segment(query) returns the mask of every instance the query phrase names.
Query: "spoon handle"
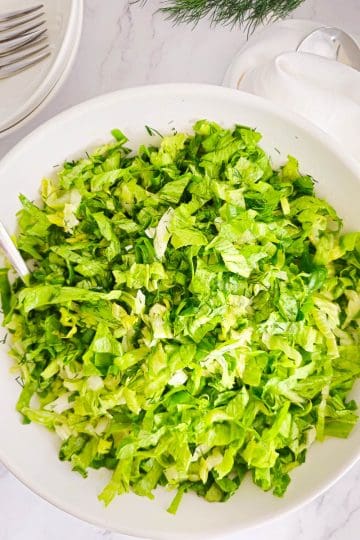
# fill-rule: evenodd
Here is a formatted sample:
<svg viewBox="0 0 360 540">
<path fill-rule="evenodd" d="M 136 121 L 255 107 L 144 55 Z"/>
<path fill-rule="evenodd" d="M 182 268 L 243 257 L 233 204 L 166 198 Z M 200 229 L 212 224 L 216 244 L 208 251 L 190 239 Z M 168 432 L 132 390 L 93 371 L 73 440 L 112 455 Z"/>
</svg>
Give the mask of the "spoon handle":
<svg viewBox="0 0 360 540">
<path fill-rule="evenodd" d="M 335 27 L 322 26 L 314 30 L 304 37 L 295 50 L 298 52 L 302 52 L 316 54 L 332 60 L 336 60 L 357 70 L 360 70 L 360 48 L 357 42 L 348 34 L 339 28 Z"/>
<path fill-rule="evenodd" d="M 5 228 L 0 220 L 0 245 L 9 261 L 12 265 L 22 280 L 25 281 L 25 277 L 29 275 L 29 270 L 25 262 Z"/>
</svg>

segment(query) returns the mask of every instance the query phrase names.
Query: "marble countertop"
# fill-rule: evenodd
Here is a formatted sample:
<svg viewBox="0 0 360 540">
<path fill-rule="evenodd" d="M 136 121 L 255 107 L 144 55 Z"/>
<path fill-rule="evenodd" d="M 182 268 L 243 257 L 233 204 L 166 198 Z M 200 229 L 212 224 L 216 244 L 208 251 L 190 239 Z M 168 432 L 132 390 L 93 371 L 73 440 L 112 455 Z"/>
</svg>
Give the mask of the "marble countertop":
<svg viewBox="0 0 360 540">
<path fill-rule="evenodd" d="M 0 140 L 0 158 L 18 141 L 38 125 L 55 114 L 74 104 L 102 93 L 130 86 L 166 82 L 195 82 L 220 84 L 227 66 L 238 49 L 247 37 L 240 29 L 210 28 L 208 22 L 202 22 L 194 29 L 184 26 L 174 27 L 159 14 L 153 14 L 161 0 L 151 0 L 143 7 L 126 0 L 85 0 L 84 27 L 78 55 L 69 77 L 55 98 L 40 114 L 24 127 Z M 231 540 L 265 540 L 274 538 L 281 540 L 353 540 L 359 539 L 360 515 L 360 462 L 336 484 L 322 496 L 298 511 L 259 528 L 233 536 Z M 62 540 L 67 537 L 73 540 L 123 540 L 127 537 L 96 528 L 63 513 L 33 494 L 0 465 L 0 540 Z M 355 0 L 308 0 L 296 12 L 297 17 L 315 20 L 342 27 L 349 32 L 358 32 L 360 20 L 360 1 Z"/>
</svg>

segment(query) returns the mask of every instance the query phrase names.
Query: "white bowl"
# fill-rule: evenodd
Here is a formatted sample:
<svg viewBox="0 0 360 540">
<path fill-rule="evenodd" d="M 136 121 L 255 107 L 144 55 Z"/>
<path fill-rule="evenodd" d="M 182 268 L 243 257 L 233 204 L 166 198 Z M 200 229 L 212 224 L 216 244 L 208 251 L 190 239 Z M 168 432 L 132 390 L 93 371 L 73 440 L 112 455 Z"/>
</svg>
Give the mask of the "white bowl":
<svg viewBox="0 0 360 540">
<path fill-rule="evenodd" d="M 174 127 L 178 130 L 189 130 L 196 119 L 209 118 L 229 127 L 236 123 L 257 127 L 263 134 L 262 145 L 277 164 L 290 153 L 300 160 L 302 170 L 316 177 L 318 193 L 327 198 L 344 218 L 347 229 L 360 229 L 360 215 L 358 211 L 360 167 L 348 157 L 339 153 L 334 142 L 326 135 L 303 120 L 259 98 L 234 90 L 211 86 L 178 84 L 130 89 L 102 96 L 72 108 L 48 121 L 18 144 L 0 163 L 0 180 L 1 184 L 0 215 L 10 230 L 15 230 L 15 212 L 19 209 L 18 192 L 24 193 L 31 199 L 35 199 L 41 178 L 52 172 L 54 167 L 70 157 L 82 155 L 85 149 L 110 139 L 110 129 L 117 127 L 126 133 L 133 148 L 151 140 L 144 128 L 145 123 L 166 134 Z M 248 478 L 233 498 L 225 503 L 208 503 L 192 494 L 185 495 L 176 517 L 164 511 L 174 494 L 159 489 L 154 502 L 131 494 L 117 498 L 107 509 L 96 498 L 109 474 L 105 471 L 92 471 L 86 480 L 70 470 L 70 465 L 57 459 L 58 439 L 43 428 L 34 424 L 22 425 L 14 407 L 20 388 L 10 373 L 6 345 L 0 348 L 0 399 L 1 421 L 0 459 L 17 477 L 38 494 L 65 511 L 99 526 L 128 534 L 164 540 L 186 538 L 193 540 L 214 538 L 252 526 L 281 515 L 310 500 L 326 489 L 354 464 L 360 453 L 360 424 L 356 427 L 348 440 L 329 439 L 324 444 L 315 444 L 308 454 L 307 462 L 292 473 L 292 482 L 284 498 L 280 499 L 255 487 Z M 360 399 L 360 390 L 353 394 Z"/>
</svg>

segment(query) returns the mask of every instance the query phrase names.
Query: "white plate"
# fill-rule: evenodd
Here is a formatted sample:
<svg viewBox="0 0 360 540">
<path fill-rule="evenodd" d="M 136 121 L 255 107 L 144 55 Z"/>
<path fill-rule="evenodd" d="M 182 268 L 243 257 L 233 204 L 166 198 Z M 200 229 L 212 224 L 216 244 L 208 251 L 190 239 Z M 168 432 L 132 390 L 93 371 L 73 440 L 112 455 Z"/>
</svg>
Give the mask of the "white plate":
<svg viewBox="0 0 360 540">
<path fill-rule="evenodd" d="M 51 54 L 46 60 L 12 77 L 0 81 L 0 137 L 6 135 L 13 129 L 18 127 L 40 110 L 40 106 L 48 102 L 65 80 L 75 57 L 81 35 L 83 4 L 83 0 L 48 0 L 43 2 Z M 1 13 L 34 5 L 34 0 L 2 0 L 1 5 Z"/>
<path fill-rule="evenodd" d="M 317 192 L 327 198 L 344 218 L 347 229 L 360 229 L 358 202 L 360 194 L 360 167 L 349 158 L 340 154 L 332 140 L 312 125 L 264 100 L 235 90 L 203 85 L 163 85 L 125 90 L 100 97 L 77 106 L 53 118 L 24 139 L 0 162 L 0 216 L 12 232 L 15 226 L 15 213 L 19 208 L 18 193 L 22 192 L 32 199 L 36 198 L 40 179 L 51 173 L 54 166 L 71 157 L 83 155 L 85 150 L 110 139 L 110 130 L 118 126 L 128 135 L 133 148 L 151 140 L 144 128 L 145 123 L 167 134 L 174 127 L 178 130 L 188 130 L 197 119 L 209 118 L 228 126 L 238 123 L 255 126 L 264 134 L 262 145 L 277 164 L 289 154 L 299 157 L 302 170 L 317 178 Z M 309 453 L 307 463 L 292 472 L 292 482 L 284 499 L 279 499 L 255 487 L 248 478 L 233 498 L 225 503 L 208 503 L 192 494 L 186 495 L 175 517 L 164 511 L 174 494 L 159 489 L 154 502 L 131 494 L 117 498 L 107 509 L 99 503 L 96 496 L 108 478 L 108 471 L 92 471 L 86 480 L 70 470 L 70 465 L 57 459 L 58 439 L 43 428 L 34 424 L 22 425 L 14 407 L 20 388 L 10 373 L 6 345 L 0 348 L 0 399 L 1 421 L 0 460 L 22 481 L 34 491 L 63 510 L 99 526 L 128 534 L 165 540 L 214 538 L 255 525 L 288 512 L 319 494 L 332 484 L 360 457 L 360 423 L 347 441 L 331 439 L 322 444 L 315 444 Z M 360 398 L 359 388 L 354 397 Z"/>
</svg>

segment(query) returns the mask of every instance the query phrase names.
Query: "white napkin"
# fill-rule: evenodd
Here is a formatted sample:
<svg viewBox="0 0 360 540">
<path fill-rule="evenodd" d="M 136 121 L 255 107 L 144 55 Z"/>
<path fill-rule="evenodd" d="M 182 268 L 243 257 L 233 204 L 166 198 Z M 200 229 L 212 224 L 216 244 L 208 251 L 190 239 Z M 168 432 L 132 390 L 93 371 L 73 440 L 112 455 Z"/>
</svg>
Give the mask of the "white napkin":
<svg viewBox="0 0 360 540">
<path fill-rule="evenodd" d="M 240 81 L 239 89 L 265 97 L 304 116 L 335 137 L 360 161 L 360 72 L 333 60 L 329 60 L 317 55 L 305 53 L 290 52 L 279 55 L 269 62 L 246 73 Z"/>
<path fill-rule="evenodd" d="M 360 160 L 360 72 L 335 60 L 331 60 L 319 55 L 295 51 L 297 43 L 315 27 L 309 28 L 306 21 L 286 21 L 285 25 L 277 25 L 263 33 L 263 40 L 261 34 L 250 40 L 232 67 L 232 76 L 237 88 L 269 99 L 305 117 L 336 138 L 340 144 L 358 160 Z M 234 80 L 234 70 L 237 70 L 237 76 Z"/>
</svg>

